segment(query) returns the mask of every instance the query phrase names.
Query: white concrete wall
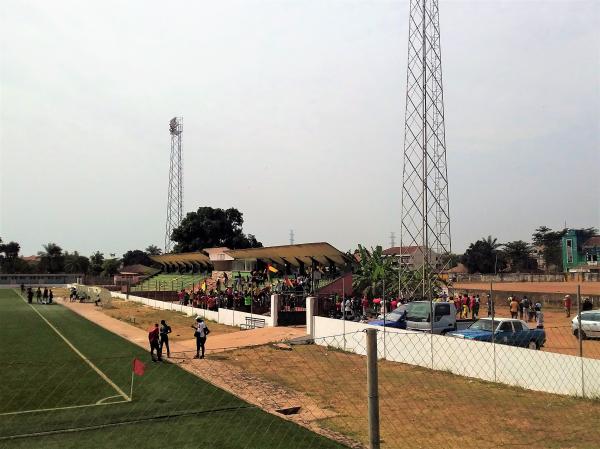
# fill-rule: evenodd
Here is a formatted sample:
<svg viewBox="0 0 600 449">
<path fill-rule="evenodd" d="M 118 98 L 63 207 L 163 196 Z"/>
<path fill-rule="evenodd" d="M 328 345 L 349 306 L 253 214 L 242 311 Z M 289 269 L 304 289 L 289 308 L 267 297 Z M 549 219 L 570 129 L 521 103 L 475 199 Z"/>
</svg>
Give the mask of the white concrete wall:
<svg viewBox="0 0 600 449">
<path fill-rule="evenodd" d="M 219 308 L 218 311 L 212 311 L 201 308 L 194 308 L 190 306 L 184 306 L 178 303 L 168 302 L 130 295 L 128 300 L 163 310 L 170 310 L 187 314 L 189 316 L 201 316 L 206 319 L 222 324 L 234 326 L 239 326 L 246 323 L 246 317 L 252 317 L 264 319 L 267 327 L 272 327 L 272 317 L 266 316 L 227 309 Z M 126 294 L 115 292 L 110 292 L 114 298 L 127 299 Z"/>
<path fill-rule="evenodd" d="M 443 336 L 396 329 L 385 328 L 371 325 L 321 317 L 314 317 L 313 333 L 316 344 L 334 347 L 359 354 L 365 355 L 366 341 L 365 329 L 374 328 L 378 330 L 378 349 L 379 357 L 392 361 L 415 365 L 442 371 L 448 371 L 458 375 L 511 385 L 533 390 L 559 394 L 600 398 L 600 360 L 572 356 L 490 343 L 466 340 Z"/>
</svg>

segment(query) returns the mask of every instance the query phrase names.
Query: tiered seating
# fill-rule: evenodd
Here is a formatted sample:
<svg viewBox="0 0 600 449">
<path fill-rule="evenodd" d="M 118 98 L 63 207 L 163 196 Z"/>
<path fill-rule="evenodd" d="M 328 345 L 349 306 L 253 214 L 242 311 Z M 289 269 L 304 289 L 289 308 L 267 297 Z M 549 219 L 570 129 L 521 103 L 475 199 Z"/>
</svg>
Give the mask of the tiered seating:
<svg viewBox="0 0 600 449">
<path fill-rule="evenodd" d="M 203 280 L 207 276 L 201 273 L 191 274 L 167 273 L 163 273 L 146 280 L 135 287 L 131 289 L 135 291 L 144 290 L 173 290 L 177 291 L 183 289 L 190 289 L 194 284 L 196 285 Z"/>
</svg>

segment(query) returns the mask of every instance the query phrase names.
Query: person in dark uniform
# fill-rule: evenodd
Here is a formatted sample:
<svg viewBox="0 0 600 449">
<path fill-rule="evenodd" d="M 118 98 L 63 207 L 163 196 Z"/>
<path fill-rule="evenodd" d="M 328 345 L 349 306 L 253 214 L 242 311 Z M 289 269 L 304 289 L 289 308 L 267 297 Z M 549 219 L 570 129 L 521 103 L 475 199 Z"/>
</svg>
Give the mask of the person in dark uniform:
<svg viewBox="0 0 600 449">
<path fill-rule="evenodd" d="M 163 346 L 166 346 L 167 357 L 170 357 L 169 338 L 168 334 L 172 332 L 171 327 L 167 324 L 165 320 L 161 320 L 160 331 L 160 348 L 159 355 L 162 356 Z"/>
<path fill-rule="evenodd" d="M 20 285 L 20 289 L 22 295 L 23 294 L 25 293 L 25 286 L 22 282 Z"/>
<path fill-rule="evenodd" d="M 43 304 L 47 304 L 48 302 L 48 289 L 46 286 L 43 291 L 42 298 L 43 298 L 42 301 Z"/>
<path fill-rule="evenodd" d="M 153 362 L 161 361 L 161 358 L 159 342 L 159 327 L 158 323 L 155 323 L 154 328 L 150 330 L 148 336 L 150 347 L 150 352 L 151 358 Z M 156 358 L 155 360 L 154 353 L 156 349 Z"/>
<path fill-rule="evenodd" d="M 27 293 L 28 303 L 30 304 L 32 303 L 34 294 L 32 288 L 30 287 L 27 288 Z"/>
<path fill-rule="evenodd" d="M 53 302 L 53 293 L 52 289 L 49 289 L 48 292 L 48 304 L 52 304 Z"/>
<path fill-rule="evenodd" d="M 36 299 L 38 303 L 41 303 L 42 297 L 42 292 L 39 286 L 36 291 Z"/>
</svg>

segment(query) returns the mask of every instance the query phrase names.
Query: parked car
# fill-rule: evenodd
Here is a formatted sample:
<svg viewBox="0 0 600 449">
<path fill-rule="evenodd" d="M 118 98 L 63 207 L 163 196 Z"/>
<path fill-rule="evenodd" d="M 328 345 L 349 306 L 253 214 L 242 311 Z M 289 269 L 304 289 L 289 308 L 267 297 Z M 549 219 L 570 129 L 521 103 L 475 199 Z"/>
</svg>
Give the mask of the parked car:
<svg viewBox="0 0 600 449">
<path fill-rule="evenodd" d="M 369 324 L 388 327 L 402 329 L 406 329 L 406 316 L 407 314 L 405 305 L 401 305 L 391 312 L 386 314 L 379 319 L 378 320 L 370 321 Z"/>
<path fill-rule="evenodd" d="M 475 320 L 457 320 L 456 317 L 457 312 L 454 303 L 450 302 L 433 302 L 433 304 L 429 301 L 414 301 L 406 304 L 406 310 L 407 314 L 406 321 L 406 329 L 427 332 L 433 331 L 434 334 L 440 334 L 444 335 L 448 332 L 467 328 Z M 434 310 L 434 320 L 432 325 L 430 318 L 432 306 Z"/>
<path fill-rule="evenodd" d="M 465 330 L 447 333 L 447 335 L 458 338 L 462 338 L 472 340 L 492 342 L 514 346 L 523 347 L 531 349 L 540 349 L 546 343 L 546 335 L 544 329 L 530 329 L 525 321 L 514 319 L 495 318 L 492 322 L 492 318 L 483 318 L 476 321 Z"/>
<path fill-rule="evenodd" d="M 594 338 L 600 338 L 600 310 L 591 310 L 587 311 L 581 312 L 581 339 Z M 579 339 L 579 319 L 577 315 L 572 321 L 572 326 L 573 334 Z"/>
</svg>

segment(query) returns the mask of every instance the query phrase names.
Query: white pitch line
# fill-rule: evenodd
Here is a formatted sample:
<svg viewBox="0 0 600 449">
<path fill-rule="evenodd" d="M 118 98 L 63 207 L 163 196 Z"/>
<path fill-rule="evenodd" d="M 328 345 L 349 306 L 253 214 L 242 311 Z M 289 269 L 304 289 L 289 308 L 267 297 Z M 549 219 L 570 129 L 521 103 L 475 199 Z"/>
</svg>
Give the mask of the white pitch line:
<svg viewBox="0 0 600 449">
<path fill-rule="evenodd" d="M 63 410 L 82 408 L 90 407 L 111 405 L 123 403 L 128 403 L 131 401 L 127 400 L 113 402 L 109 402 L 105 403 L 100 401 L 103 401 L 109 398 L 104 398 L 96 403 L 92 404 L 88 404 L 69 406 L 50 408 L 19 411 L 0 413 L 0 416 L 4 416 L 35 413 L 39 412 L 43 412 Z M 111 397 L 120 397 L 120 395 L 116 395 Z"/>
<path fill-rule="evenodd" d="M 24 301 L 26 305 L 30 306 L 38 315 L 41 319 L 45 321 L 51 329 L 55 331 L 58 336 L 62 338 L 67 345 L 80 357 L 104 380 L 121 396 L 127 401 L 131 401 L 131 398 L 103 372 L 86 357 L 64 336 L 60 332 L 55 326 L 51 323 L 34 307 L 26 301 L 24 297 L 17 292 L 18 296 Z"/>
</svg>

